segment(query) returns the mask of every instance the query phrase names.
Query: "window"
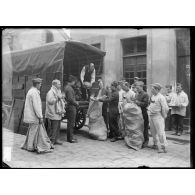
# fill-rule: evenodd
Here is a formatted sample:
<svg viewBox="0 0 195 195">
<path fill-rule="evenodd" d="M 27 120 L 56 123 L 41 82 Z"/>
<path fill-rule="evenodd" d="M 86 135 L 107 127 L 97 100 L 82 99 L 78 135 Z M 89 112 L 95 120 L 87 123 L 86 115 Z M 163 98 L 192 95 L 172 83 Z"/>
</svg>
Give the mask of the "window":
<svg viewBox="0 0 195 195">
<path fill-rule="evenodd" d="M 123 51 L 123 55 L 128 55 L 141 53 L 145 53 L 146 51 L 146 38 L 145 36 L 143 37 L 139 37 L 127 39 L 122 40 Z"/>
<path fill-rule="evenodd" d="M 144 37 L 139 37 L 127 39 L 122 40 L 123 56 L 123 70 L 124 76 L 128 82 L 132 85 L 134 82 L 134 77 L 139 77 L 144 83 L 146 87 L 146 45 L 146 36 L 142 36 Z"/>
</svg>

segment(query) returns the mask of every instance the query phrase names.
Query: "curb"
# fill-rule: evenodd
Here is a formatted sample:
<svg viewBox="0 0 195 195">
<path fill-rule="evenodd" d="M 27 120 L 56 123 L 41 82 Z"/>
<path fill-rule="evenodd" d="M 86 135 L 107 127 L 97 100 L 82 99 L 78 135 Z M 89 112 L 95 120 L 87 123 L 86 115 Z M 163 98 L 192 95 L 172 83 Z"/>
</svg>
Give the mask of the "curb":
<svg viewBox="0 0 195 195">
<path fill-rule="evenodd" d="M 182 137 L 178 137 L 180 136 L 176 137 L 170 136 L 166 134 L 166 136 L 167 140 L 171 140 L 179 142 L 182 142 L 188 144 L 186 143 L 190 143 L 190 140 L 186 139 L 182 139 Z M 153 137 L 152 136 L 149 132 L 149 137 Z"/>
<path fill-rule="evenodd" d="M 188 144 L 186 143 L 190 143 L 190 140 L 185 139 L 181 139 L 172 137 L 166 136 L 167 140 L 171 140 L 185 143 Z"/>
</svg>

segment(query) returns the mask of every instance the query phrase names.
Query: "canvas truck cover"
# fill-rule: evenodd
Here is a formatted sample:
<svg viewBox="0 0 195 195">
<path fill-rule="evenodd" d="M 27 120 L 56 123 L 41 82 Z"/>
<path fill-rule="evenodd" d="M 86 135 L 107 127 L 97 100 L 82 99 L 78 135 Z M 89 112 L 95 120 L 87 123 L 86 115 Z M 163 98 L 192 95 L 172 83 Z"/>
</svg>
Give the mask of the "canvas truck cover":
<svg viewBox="0 0 195 195">
<path fill-rule="evenodd" d="M 64 51 L 65 47 L 65 42 L 61 42 L 63 43 L 55 43 L 49 44 L 39 47 L 26 50 L 16 51 L 5 54 L 4 55 L 4 56 L 9 55 L 11 55 L 12 63 L 12 67 L 13 75 L 16 75 L 15 74 L 19 76 L 30 75 L 38 74 L 42 72 L 46 72 L 50 71 L 50 69 L 54 68 L 55 70 L 53 71 L 57 71 L 61 69 L 63 64 Z"/>
<path fill-rule="evenodd" d="M 73 41 L 65 41 L 63 42 L 57 42 L 59 43 L 54 42 L 38 47 L 30 49 L 5 53 L 3 54 L 4 58 L 8 57 L 7 56 L 7 55 L 11 56 L 12 67 L 13 75 L 23 76 L 28 75 L 34 75 L 45 72 L 58 72 L 62 71 L 63 65 L 64 54 L 66 53 L 69 55 L 65 55 L 68 57 L 72 52 L 76 52 L 80 55 L 95 55 L 104 56 L 105 54 L 106 53 L 90 45 L 81 42 Z"/>
</svg>

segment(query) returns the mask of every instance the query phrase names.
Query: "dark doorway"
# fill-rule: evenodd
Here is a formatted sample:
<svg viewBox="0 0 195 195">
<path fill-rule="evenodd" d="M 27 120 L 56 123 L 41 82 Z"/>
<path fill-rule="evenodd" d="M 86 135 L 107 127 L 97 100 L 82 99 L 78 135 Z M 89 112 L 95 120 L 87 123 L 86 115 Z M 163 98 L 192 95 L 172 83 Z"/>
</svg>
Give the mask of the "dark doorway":
<svg viewBox="0 0 195 195">
<path fill-rule="evenodd" d="M 186 28 L 184 29 L 177 29 L 176 32 L 176 37 L 177 55 L 177 82 L 181 83 L 183 85 L 183 89 L 185 93 L 187 93 L 189 99 L 189 103 L 190 101 L 190 64 L 191 66 L 190 59 L 190 30 Z M 189 126 L 190 113 L 190 102 L 188 106 L 187 108 L 186 119 L 185 117 L 184 124 L 188 126 Z"/>
</svg>

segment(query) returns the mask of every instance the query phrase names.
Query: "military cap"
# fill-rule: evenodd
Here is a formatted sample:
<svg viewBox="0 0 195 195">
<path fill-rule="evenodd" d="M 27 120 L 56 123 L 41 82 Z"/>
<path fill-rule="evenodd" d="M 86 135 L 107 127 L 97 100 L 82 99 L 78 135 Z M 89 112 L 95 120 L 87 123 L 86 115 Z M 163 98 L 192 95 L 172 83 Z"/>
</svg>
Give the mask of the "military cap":
<svg viewBox="0 0 195 195">
<path fill-rule="evenodd" d="M 59 84 L 61 84 L 60 80 L 56 79 L 52 81 L 52 85 Z"/>
<path fill-rule="evenodd" d="M 42 83 L 42 80 L 44 79 L 38 78 L 33 78 L 32 81 L 34 83 Z"/>
<path fill-rule="evenodd" d="M 134 77 L 134 80 L 138 80 L 139 82 L 140 78 L 138 77 Z"/>
<path fill-rule="evenodd" d="M 135 86 L 144 86 L 144 82 L 142 81 L 137 81 L 136 83 L 135 81 Z"/>
<path fill-rule="evenodd" d="M 152 86 L 160 91 L 162 87 L 159 83 L 156 83 L 152 84 Z"/>
</svg>

